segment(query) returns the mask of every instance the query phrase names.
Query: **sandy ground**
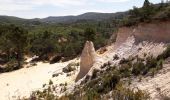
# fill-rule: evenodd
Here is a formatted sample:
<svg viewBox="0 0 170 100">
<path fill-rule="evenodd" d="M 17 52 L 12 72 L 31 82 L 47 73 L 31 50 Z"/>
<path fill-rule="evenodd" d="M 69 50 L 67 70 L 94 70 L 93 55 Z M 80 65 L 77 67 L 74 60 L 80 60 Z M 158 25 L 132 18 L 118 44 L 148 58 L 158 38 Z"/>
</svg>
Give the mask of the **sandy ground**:
<svg viewBox="0 0 170 100">
<path fill-rule="evenodd" d="M 166 96 L 170 97 L 170 64 L 165 64 L 163 69 L 157 74 L 153 77 L 150 77 L 142 78 L 141 82 L 140 82 L 137 80 L 132 81 L 132 82 L 131 86 L 134 87 L 138 87 L 139 89 L 147 91 L 150 95 L 152 100 L 162 100 L 162 99 L 159 94 L 161 93 L 162 94 L 165 96 Z"/>
<path fill-rule="evenodd" d="M 74 83 L 74 82 L 76 75 L 70 76 L 71 77 L 66 77 L 66 74 L 59 75 L 58 77 L 52 78 L 52 74 L 55 73 L 62 72 L 62 68 L 63 68 L 69 64 L 70 62 L 74 62 L 79 60 L 73 59 L 75 60 L 68 61 L 68 62 L 52 64 L 44 63 L 41 62 L 37 63 L 37 66 L 35 66 L 28 68 L 23 68 L 19 70 L 7 73 L 0 74 L 0 100 L 15 100 L 20 97 L 28 97 L 32 91 L 33 91 L 37 90 L 42 89 L 43 84 L 48 84 L 50 79 L 52 80 L 54 84 L 58 84 L 67 82 L 68 85 Z M 76 73 L 78 73 L 77 71 Z"/>
</svg>

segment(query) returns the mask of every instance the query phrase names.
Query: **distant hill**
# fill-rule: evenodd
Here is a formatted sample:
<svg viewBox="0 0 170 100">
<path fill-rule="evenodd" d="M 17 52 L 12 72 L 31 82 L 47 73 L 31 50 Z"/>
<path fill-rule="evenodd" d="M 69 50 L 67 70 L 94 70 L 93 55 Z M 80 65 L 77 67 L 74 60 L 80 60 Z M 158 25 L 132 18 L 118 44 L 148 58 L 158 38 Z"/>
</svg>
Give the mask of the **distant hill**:
<svg viewBox="0 0 170 100">
<path fill-rule="evenodd" d="M 100 21 L 109 19 L 114 18 L 112 19 L 116 18 L 117 19 L 122 18 L 128 13 L 124 12 L 112 13 L 102 13 L 88 12 L 90 13 L 86 13 L 76 16 L 69 16 L 55 17 L 48 17 L 40 20 L 43 22 L 54 23 L 66 23 L 75 22 L 81 20 L 87 20 Z"/>
<path fill-rule="evenodd" d="M 40 22 L 39 19 L 26 19 L 12 16 L 0 16 L 0 23 L 3 24 L 14 24 L 27 26 L 28 25 L 34 25 L 41 24 L 41 20 Z"/>
<path fill-rule="evenodd" d="M 0 23 L 2 24 L 6 24 L 10 23 L 10 24 L 12 23 L 13 24 L 27 25 L 30 24 L 28 25 L 32 24 L 30 25 L 45 23 L 70 23 L 79 21 L 83 20 L 92 21 L 90 20 L 95 21 L 100 21 L 109 19 L 113 18 L 114 19 L 120 19 L 124 17 L 127 13 L 127 12 L 110 13 L 102 13 L 88 12 L 90 13 L 86 13 L 76 16 L 51 16 L 46 18 L 38 19 L 39 18 L 31 19 L 26 19 L 10 16 L 0 16 Z"/>
<path fill-rule="evenodd" d="M 2 24 L 9 23 L 17 23 L 15 22 L 19 23 L 22 23 L 26 21 L 28 20 L 26 20 L 21 18 L 10 16 L 0 16 L 0 21 Z"/>
</svg>

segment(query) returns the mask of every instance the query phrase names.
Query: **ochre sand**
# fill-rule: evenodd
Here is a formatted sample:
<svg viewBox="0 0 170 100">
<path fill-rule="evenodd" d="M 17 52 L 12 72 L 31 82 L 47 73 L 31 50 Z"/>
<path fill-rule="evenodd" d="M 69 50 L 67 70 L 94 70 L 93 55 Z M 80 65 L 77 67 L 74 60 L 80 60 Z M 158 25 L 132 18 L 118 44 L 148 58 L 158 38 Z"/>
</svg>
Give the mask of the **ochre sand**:
<svg viewBox="0 0 170 100">
<path fill-rule="evenodd" d="M 23 68 L 19 70 L 11 72 L 0 74 L 0 100 L 14 100 L 20 97 L 28 97 L 32 91 L 33 91 L 37 90 L 42 89 L 43 84 L 48 84 L 50 79 L 55 83 L 53 84 L 58 84 L 67 82 L 68 84 L 70 83 L 74 83 L 75 78 L 76 76 L 65 77 L 67 76 L 64 74 L 52 79 L 52 74 L 55 73 L 62 72 L 62 68 L 66 66 L 71 62 L 76 60 L 75 59 L 67 62 L 61 63 L 52 64 L 39 62 L 38 64 L 37 62 L 37 66 L 35 66 L 28 68 Z"/>
</svg>

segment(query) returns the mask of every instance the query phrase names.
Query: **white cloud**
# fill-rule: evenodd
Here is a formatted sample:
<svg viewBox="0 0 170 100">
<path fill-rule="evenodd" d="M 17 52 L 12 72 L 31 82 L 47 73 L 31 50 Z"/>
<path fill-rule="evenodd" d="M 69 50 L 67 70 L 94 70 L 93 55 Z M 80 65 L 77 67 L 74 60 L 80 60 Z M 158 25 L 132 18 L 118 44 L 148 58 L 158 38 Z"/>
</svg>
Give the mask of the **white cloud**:
<svg viewBox="0 0 170 100">
<path fill-rule="evenodd" d="M 59 6 L 70 5 L 81 5 L 85 3 L 85 1 L 88 1 L 86 0 L 29 0 L 29 2 L 31 2 L 33 4 L 45 5 L 46 4 Z"/>
<path fill-rule="evenodd" d="M 95 1 L 106 2 L 112 3 L 119 2 L 126 2 L 131 0 L 97 0 Z"/>
<path fill-rule="evenodd" d="M 25 11 L 32 10 L 40 6 L 47 5 L 49 5 L 61 7 L 77 6 L 90 5 L 91 3 L 100 2 L 107 2 L 105 3 L 110 2 L 108 3 L 117 2 L 125 2 L 130 0 L 0 0 L 0 11 Z"/>
<path fill-rule="evenodd" d="M 0 11 L 12 11 L 25 10 L 29 10 L 33 8 L 33 5 L 30 5 L 24 4 L 18 1 L 14 2 L 14 0 L 7 0 L 3 1 L 5 0 L 0 0 Z"/>
<path fill-rule="evenodd" d="M 42 6 L 45 5 L 49 5 L 62 7 L 73 6 L 80 6 L 85 4 L 87 0 L 0 0 L 0 11 L 18 11 L 31 10 L 35 8 L 36 7 Z"/>
<path fill-rule="evenodd" d="M 113 4 L 117 2 L 118 3 L 122 3 L 131 0 L 0 0 L 0 15 L 4 15 L 15 16 L 25 18 L 45 17 L 50 16 L 57 16 L 70 15 L 74 15 L 81 14 L 87 12 L 115 12 L 113 8 L 111 6 L 110 8 L 106 6 L 106 4 L 113 3 Z M 47 10 L 46 8 L 47 6 Z"/>
</svg>

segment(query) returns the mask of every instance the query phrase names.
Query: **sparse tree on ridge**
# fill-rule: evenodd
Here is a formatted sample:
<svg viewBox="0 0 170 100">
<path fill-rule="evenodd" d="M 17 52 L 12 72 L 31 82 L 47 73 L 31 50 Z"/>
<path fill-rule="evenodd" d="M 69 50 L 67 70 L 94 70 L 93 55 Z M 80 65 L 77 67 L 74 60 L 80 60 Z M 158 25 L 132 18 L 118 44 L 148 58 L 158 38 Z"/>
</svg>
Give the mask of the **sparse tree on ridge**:
<svg viewBox="0 0 170 100">
<path fill-rule="evenodd" d="M 90 41 L 94 41 L 95 37 L 95 33 L 94 29 L 90 28 L 86 28 L 84 33 L 85 37 L 86 40 Z"/>
<path fill-rule="evenodd" d="M 143 6 L 144 7 L 150 7 L 151 3 L 150 4 L 149 0 L 145 0 Z"/>
<path fill-rule="evenodd" d="M 143 5 L 142 10 L 143 14 L 141 15 L 143 15 L 141 20 L 144 21 L 149 21 L 150 20 L 153 13 L 154 13 L 154 9 L 153 11 L 154 7 L 153 9 L 151 2 L 150 4 L 149 0 L 145 0 Z"/>
</svg>

